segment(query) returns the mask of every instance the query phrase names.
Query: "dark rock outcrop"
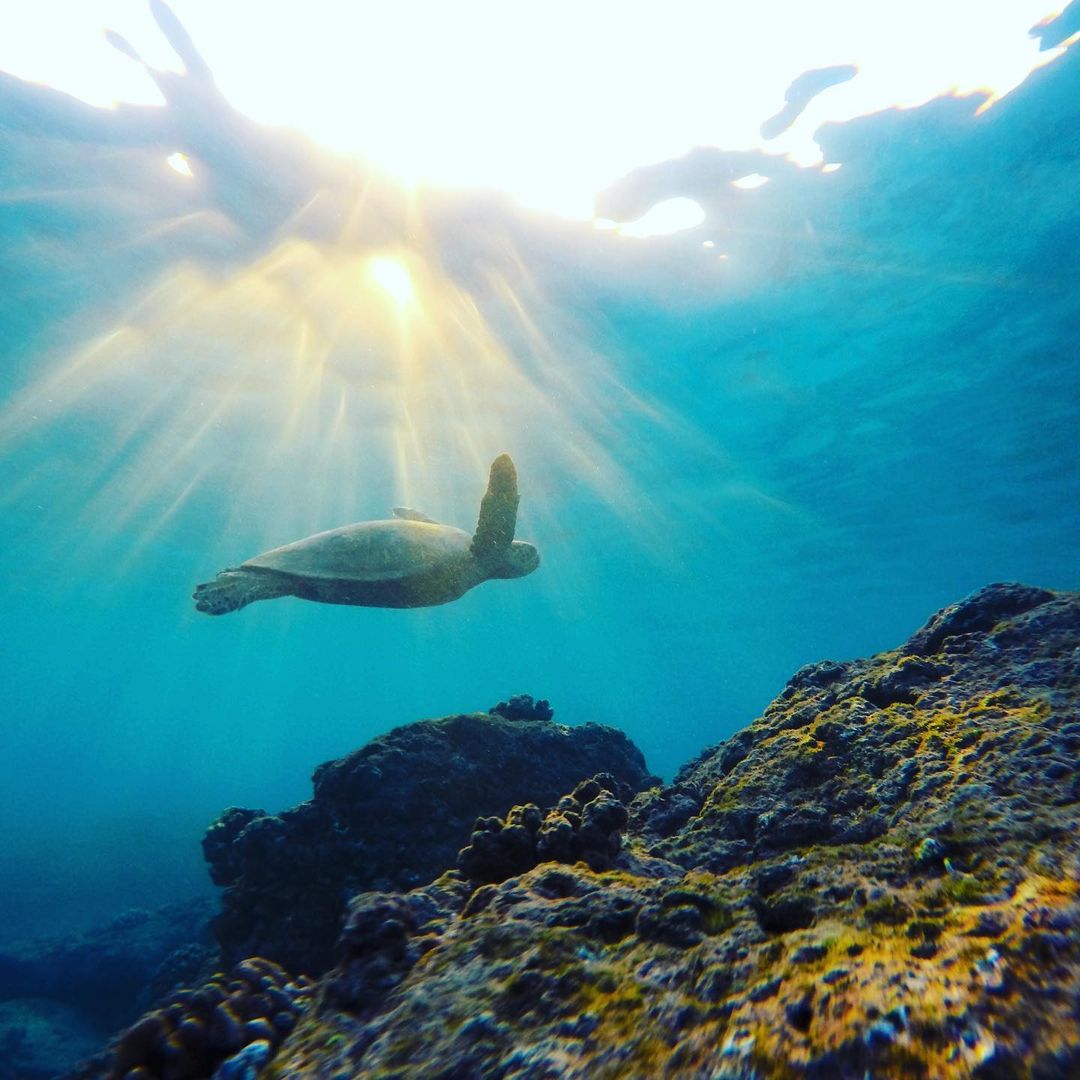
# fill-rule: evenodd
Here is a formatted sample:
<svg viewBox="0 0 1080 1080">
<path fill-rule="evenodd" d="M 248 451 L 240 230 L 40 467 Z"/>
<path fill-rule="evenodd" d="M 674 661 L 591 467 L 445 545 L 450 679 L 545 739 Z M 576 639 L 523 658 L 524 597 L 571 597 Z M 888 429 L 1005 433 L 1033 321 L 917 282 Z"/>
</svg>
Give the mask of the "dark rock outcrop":
<svg viewBox="0 0 1080 1080">
<path fill-rule="evenodd" d="M 554 712 L 549 702 L 545 699 L 534 700 L 530 695 L 514 695 L 509 700 L 500 702 L 491 708 L 490 713 L 512 720 L 553 720 Z"/>
<path fill-rule="evenodd" d="M 179 964 L 179 954 L 196 955 L 203 961 L 213 950 L 208 924 L 213 911 L 212 901 L 207 898 L 173 904 L 157 910 L 129 909 L 110 922 L 79 934 L 30 940 L 0 952 L 0 1001 L 32 999 L 52 1001 L 75 1010 L 87 1025 L 107 1036 L 130 1022 L 150 1003 L 146 989 L 155 983 L 165 992 L 192 973 Z"/>
<path fill-rule="evenodd" d="M 757 722 L 684 768 L 674 785 L 636 798 L 618 855 L 608 869 L 546 861 L 485 885 L 451 873 L 425 889 L 358 896 L 343 940 L 341 965 L 325 979 L 323 1001 L 284 1043 L 267 1075 L 303 1078 L 339 1074 L 495 1077 L 858 1077 L 1074 1077 L 1080 1046 L 1080 595 L 996 584 L 939 613 L 903 647 L 865 660 L 805 667 Z"/>
<path fill-rule="evenodd" d="M 320 766 L 315 772 L 312 800 L 273 816 L 258 810 L 228 809 L 202 841 L 214 882 L 225 887 L 222 912 L 214 923 L 226 964 L 252 954 L 268 957 L 295 971 L 318 973 L 330 966 L 347 899 L 358 891 L 408 889 L 432 880 L 453 863 L 476 818 L 504 814 L 517 802 L 551 805 L 582 780 L 602 771 L 635 792 L 654 782 L 638 749 L 619 731 L 593 723 L 570 728 L 552 721 L 550 706 L 522 696 L 496 706 L 502 714 L 464 714 L 400 726 L 344 758 Z"/>
</svg>

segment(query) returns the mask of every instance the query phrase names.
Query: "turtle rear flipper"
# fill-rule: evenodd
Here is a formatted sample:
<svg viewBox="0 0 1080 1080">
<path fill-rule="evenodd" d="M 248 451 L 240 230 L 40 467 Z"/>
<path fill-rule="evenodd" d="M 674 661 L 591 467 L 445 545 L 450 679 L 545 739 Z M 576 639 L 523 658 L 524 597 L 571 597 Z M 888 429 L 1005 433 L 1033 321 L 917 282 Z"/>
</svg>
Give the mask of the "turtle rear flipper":
<svg viewBox="0 0 1080 1080">
<path fill-rule="evenodd" d="M 212 581 L 197 585 L 193 594 L 197 611 L 212 615 L 223 615 L 237 610 L 255 601 L 289 595 L 290 590 L 277 575 L 252 572 L 240 568 L 223 570 Z"/>
<path fill-rule="evenodd" d="M 510 456 L 504 453 L 498 456 L 491 465 L 488 488 L 482 500 L 477 526 L 470 548 L 473 555 L 481 558 L 507 550 L 514 538 L 519 497 L 516 470 Z"/>
<path fill-rule="evenodd" d="M 393 513 L 396 518 L 401 519 L 436 525 L 441 524 L 432 518 L 412 508 L 399 506 L 393 508 Z"/>
</svg>

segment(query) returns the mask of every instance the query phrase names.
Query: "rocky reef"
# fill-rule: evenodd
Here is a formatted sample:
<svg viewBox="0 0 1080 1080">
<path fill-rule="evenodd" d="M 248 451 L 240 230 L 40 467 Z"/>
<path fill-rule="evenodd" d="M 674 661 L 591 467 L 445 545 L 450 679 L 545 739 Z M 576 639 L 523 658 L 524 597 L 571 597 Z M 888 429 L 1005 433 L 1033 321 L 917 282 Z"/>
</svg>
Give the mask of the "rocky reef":
<svg viewBox="0 0 1080 1080">
<path fill-rule="evenodd" d="M 939 612 L 901 647 L 864 660 L 818 663 L 799 670 L 758 720 L 682 768 L 672 785 L 639 790 L 648 779 L 639 753 L 616 732 L 586 724 L 573 751 L 572 732 L 553 723 L 548 706 L 521 697 L 484 713 L 412 724 L 316 772 L 313 802 L 275 817 L 231 810 L 207 837 L 207 856 L 254 938 L 293 950 L 294 972 L 316 967 L 343 918 L 332 965 L 315 986 L 256 958 L 194 990 L 174 995 L 121 1038 L 83 1077 L 339 1077 L 535 1080 L 669 1076 L 705 1080 L 853 1080 L 915 1077 L 927 1080 L 1067 1080 L 1080 1074 L 1080 594 L 994 584 Z M 467 819 L 470 797 L 497 785 L 502 808 Z M 234 1026 L 216 1018 L 226 1000 Z M 300 856 L 305 839 L 318 859 Z"/>
<path fill-rule="evenodd" d="M 619 852 L 606 864 L 543 862 L 507 877 L 451 871 L 422 889 L 362 893 L 351 905 L 336 968 L 324 978 L 322 997 L 286 1040 L 264 1075 L 513 1078 L 674 1076 L 700 1078 L 1065 1078 L 1080 1076 L 1080 595 L 995 584 L 938 613 L 902 647 L 859 662 L 817 664 L 799 671 L 760 719 L 683 769 L 672 786 L 655 788 L 633 801 Z"/>
<path fill-rule="evenodd" d="M 621 731 L 590 722 L 574 728 L 555 723 L 549 703 L 522 695 L 496 705 L 491 712 L 457 715 L 400 726 L 342 759 L 318 766 L 313 777 L 313 799 L 274 816 L 259 810 L 229 808 L 207 833 L 202 844 L 214 882 L 225 887 L 222 913 L 213 921 L 225 966 L 258 954 L 298 973 L 319 974 L 331 965 L 348 898 L 360 891 L 406 889 L 429 882 L 452 865 L 477 818 L 504 814 L 516 803 L 552 804 L 581 780 L 603 771 L 635 793 L 653 782 L 640 752 Z"/>
</svg>

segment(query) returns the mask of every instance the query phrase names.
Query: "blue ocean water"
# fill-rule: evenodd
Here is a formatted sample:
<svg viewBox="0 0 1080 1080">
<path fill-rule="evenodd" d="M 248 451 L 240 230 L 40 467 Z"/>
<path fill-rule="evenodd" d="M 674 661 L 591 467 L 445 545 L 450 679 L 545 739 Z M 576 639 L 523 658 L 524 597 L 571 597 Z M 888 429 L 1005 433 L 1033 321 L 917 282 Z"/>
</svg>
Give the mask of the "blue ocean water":
<svg viewBox="0 0 1080 1080">
<path fill-rule="evenodd" d="M 4 359 L 0 421 L 4 723 L 0 732 L 0 813 L 5 835 L 0 930 L 7 937 L 84 926 L 124 910 L 210 890 L 198 844 L 205 826 L 228 804 L 278 809 L 308 797 L 311 769 L 410 719 L 485 708 L 516 692 L 549 698 L 564 724 L 598 721 L 625 729 L 662 776 L 753 719 L 802 663 L 867 654 L 897 644 L 939 607 L 994 579 L 1080 588 L 1080 372 L 1078 368 L 1080 213 L 1080 53 L 1073 47 L 979 116 L 980 96 L 950 97 L 821 129 L 827 171 L 707 147 L 628 176 L 600 199 L 607 215 L 628 221 L 667 197 L 696 198 L 707 220 L 673 236 L 635 240 L 532 214 L 493 194 L 400 190 L 388 178 L 207 106 L 200 125 L 166 131 L 192 162 L 193 179 L 174 174 L 143 117 L 94 117 L 44 89 L 0 82 L 0 314 Z M 401 612 L 276 600 L 216 620 L 194 612 L 192 586 L 261 550 L 404 504 L 471 531 L 492 457 L 506 450 L 517 462 L 522 500 L 517 534 L 541 548 L 542 568 L 523 580 L 485 583 L 450 606 Z M 752 191 L 729 183 L 754 171 L 771 179 Z M 380 282 L 373 258 L 398 268 Z"/>
</svg>

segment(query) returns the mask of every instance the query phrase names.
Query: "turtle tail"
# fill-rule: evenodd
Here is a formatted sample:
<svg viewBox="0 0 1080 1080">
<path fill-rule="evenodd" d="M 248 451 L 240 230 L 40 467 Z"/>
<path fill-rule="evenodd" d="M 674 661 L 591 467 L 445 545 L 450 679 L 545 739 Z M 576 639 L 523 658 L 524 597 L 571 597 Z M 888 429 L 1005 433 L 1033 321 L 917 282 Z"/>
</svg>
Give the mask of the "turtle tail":
<svg viewBox="0 0 1080 1080">
<path fill-rule="evenodd" d="M 510 456 L 504 453 L 498 456 L 491 465 L 488 488 L 482 500 L 477 526 L 471 544 L 471 550 L 474 556 L 483 557 L 508 549 L 514 537 L 519 499 L 516 470 Z"/>
<path fill-rule="evenodd" d="M 197 611 L 212 615 L 223 615 L 237 610 L 255 601 L 288 595 L 289 590 L 282 585 L 275 576 L 251 572 L 241 569 L 224 569 L 212 581 L 197 585 L 193 594 Z"/>
</svg>

